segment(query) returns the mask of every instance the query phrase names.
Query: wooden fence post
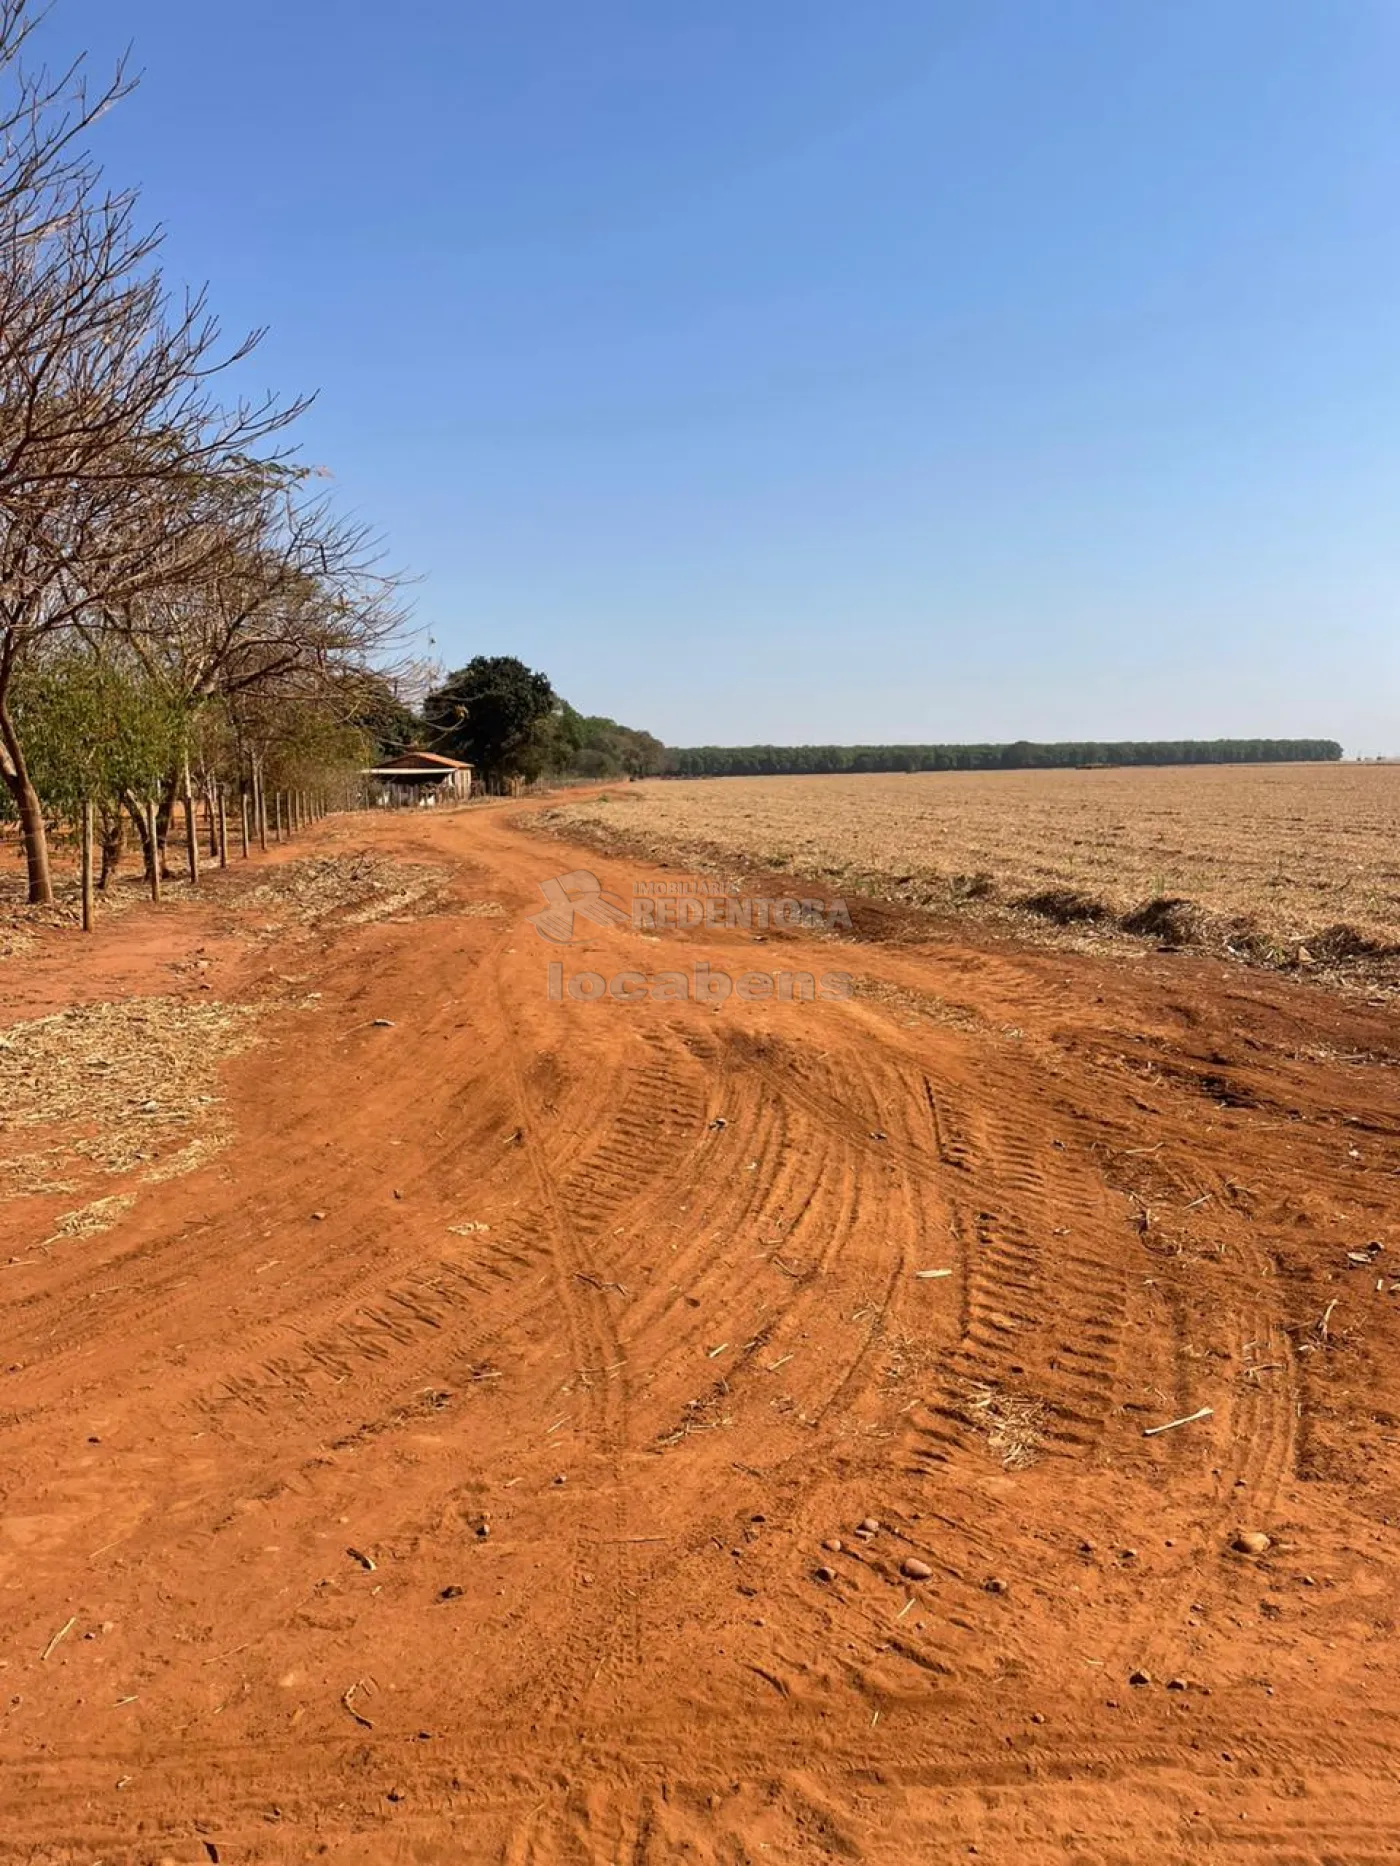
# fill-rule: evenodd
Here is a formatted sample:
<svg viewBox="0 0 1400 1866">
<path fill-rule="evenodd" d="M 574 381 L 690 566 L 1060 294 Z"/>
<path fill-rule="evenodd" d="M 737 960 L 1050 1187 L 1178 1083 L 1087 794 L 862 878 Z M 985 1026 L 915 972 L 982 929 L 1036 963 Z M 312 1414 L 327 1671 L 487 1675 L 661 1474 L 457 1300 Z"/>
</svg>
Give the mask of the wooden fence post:
<svg viewBox="0 0 1400 1866">
<path fill-rule="evenodd" d="M 284 818 L 283 795 L 280 791 L 275 794 L 275 823 L 276 841 L 283 842 L 286 838 L 284 832 Z"/>
<path fill-rule="evenodd" d="M 228 831 L 226 798 L 223 786 L 219 784 L 217 792 L 218 861 L 221 869 L 228 867 Z"/>
<path fill-rule="evenodd" d="M 94 914 L 93 838 L 93 805 L 91 799 L 84 799 L 81 808 L 81 842 L 80 857 L 82 930 L 86 933 L 93 932 Z"/>
<path fill-rule="evenodd" d="M 248 859 L 250 851 L 250 813 L 248 792 L 240 786 L 241 855 L 244 860 Z"/>
<path fill-rule="evenodd" d="M 197 887 L 200 877 L 199 840 L 192 783 L 187 763 L 184 774 L 184 794 L 183 798 L 186 826 L 187 859 L 190 884 Z"/>
<path fill-rule="evenodd" d="M 149 876 L 152 901 L 158 904 L 161 900 L 160 850 L 158 838 L 158 809 L 156 801 L 152 799 L 147 802 L 146 810 L 149 845 Z"/>
</svg>

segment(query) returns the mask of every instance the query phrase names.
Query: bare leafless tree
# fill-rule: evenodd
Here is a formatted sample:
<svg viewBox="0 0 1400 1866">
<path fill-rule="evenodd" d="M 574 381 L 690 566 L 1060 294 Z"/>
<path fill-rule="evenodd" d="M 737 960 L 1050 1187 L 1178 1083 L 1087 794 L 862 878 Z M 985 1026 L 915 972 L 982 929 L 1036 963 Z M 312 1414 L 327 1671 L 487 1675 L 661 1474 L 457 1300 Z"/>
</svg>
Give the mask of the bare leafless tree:
<svg viewBox="0 0 1400 1866">
<path fill-rule="evenodd" d="M 26 67 L 23 55 L 36 19 L 30 0 L 0 0 L 0 774 L 22 822 L 31 901 L 51 898 L 45 827 L 8 699 L 13 680 L 35 643 L 99 609 L 200 572 L 208 533 L 195 495 L 214 484 L 232 488 L 275 479 L 284 457 L 275 440 L 306 405 L 265 398 L 220 403 L 213 380 L 250 353 L 261 333 L 227 348 L 201 294 L 173 299 L 154 263 L 161 235 L 137 227 L 135 196 L 108 192 L 83 140 L 96 118 L 131 88 L 122 69 L 95 97 L 88 92 L 80 63 L 57 76 Z"/>
<path fill-rule="evenodd" d="M 188 532 L 202 550 L 198 570 L 158 579 L 126 600 L 107 604 L 81 627 L 123 642 L 169 705 L 187 715 L 191 743 L 199 736 L 200 721 L 213 714 L 229 725 L 243 776 L 301 709 L 318 708 L 327 726 L 351 720 L 366 682 L 402 630 L 401 580 L 383 567 L 375 542 L 363 528 L 338 520 L 325 502 L 308 498 L 285 476 L 247 475 L 233 484 L 218 482 L 202 487 Z M 172 771 L 157 819 L 162 841 L 178 774 Z"/>
</svg>

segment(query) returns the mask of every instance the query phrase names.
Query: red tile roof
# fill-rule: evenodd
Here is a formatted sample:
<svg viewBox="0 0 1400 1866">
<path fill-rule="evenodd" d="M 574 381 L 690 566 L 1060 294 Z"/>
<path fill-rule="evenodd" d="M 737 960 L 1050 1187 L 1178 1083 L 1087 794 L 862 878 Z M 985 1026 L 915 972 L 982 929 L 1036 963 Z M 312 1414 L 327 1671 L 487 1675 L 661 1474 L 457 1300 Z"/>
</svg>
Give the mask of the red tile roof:
<svg viewBox="0 0 1400 1866">
<path fill-rule="evenodd" d="M 455 770 L 471 770 L 470 764 L 441 755 L 422 751 L 408 751 L 375 768 L 377 771 L 439 769 L 446 771 Z"/>
</svg>

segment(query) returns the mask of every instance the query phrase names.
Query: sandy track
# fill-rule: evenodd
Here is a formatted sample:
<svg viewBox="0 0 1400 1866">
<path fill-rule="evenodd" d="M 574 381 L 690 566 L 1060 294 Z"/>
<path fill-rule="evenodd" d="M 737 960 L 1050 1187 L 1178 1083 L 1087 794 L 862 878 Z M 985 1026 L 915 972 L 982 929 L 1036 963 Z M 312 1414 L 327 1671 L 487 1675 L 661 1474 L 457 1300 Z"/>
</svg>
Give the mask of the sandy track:
<svg viewBox="0 0 1400 1866">
<path fill-rule="evenodd" d="M 638 868 L 564 852 L 495 811 L 324 826 L 325 847 L 387 850 L 452 868 L 452 898 L 429 914 L 329 932 L 309 950 L 248 940 L 238 903 L 123 919 L 82 955 L 70 939 L 14 964 L 16 1005 L 56 1003 L 79 965 L 132 991 L 170 990 L 165 961 L 204 930 L 224 998 L 300 981 L 225 1079 L 237 1145 L 195 1175 L 145 1190 L 117 1227 L 3 1271 L 0 1373 L 0 1861 L 456 1862 L 917 1861 L 1378 1860 L 1400 1856 L 1392 1754 L 1400 1323 L 1382 1266 L 1396 1252 L 1400 1117 L 1393 1018 L 1304 987 L 1176 956 L 1119 964 L 904 926 L 899 942 L 603 930 L 562 954 L 571 969 L 778 965 L 855 974 L 851 1003 L 599 1006 L 547 999 L 537 882 L 579 860 L 624 894 Z M 1 1259 L 45 1235 L 33 1201 L 11 1202 Z M 1239 1527 L 1274 1538 L 1262 1560 L 1231 1550 Z M 1143 1430 L 1207 1405 L 1213 1416 L 1154 1438 Z M 1345 1258 L 1373 1238 L 1387 1245 L 1374 1272 Z"/>
</svg>

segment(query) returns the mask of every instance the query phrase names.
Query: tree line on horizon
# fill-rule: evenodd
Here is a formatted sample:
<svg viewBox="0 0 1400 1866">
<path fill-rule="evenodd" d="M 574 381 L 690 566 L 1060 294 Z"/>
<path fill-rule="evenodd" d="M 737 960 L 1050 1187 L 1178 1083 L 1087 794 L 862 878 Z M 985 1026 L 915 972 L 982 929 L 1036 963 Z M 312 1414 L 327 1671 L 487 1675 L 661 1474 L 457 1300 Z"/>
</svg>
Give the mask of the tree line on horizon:
<svg viewBox="0 0 1400 1866">
<path fill-rule="evenodd" d="M 1339 761 L 1343 746 L 1331 739 L 1219 739 L 1215 740 L 1016 742 L 997 744 L 851 745 L 667 747 L 652 733 L 620 725 L 609 717 L 583 715 L 556 694 L 548 677 L 511 656 L 477 656 L 464 667 L 445 676 L 428 692 L 419 711 L 403 706 L 381 721 L 380 742 L 385 755 L 415 747 L 448 753 L 470 763 L 489 783 L 509 779 L 751 776 L 961 770 L 996 770 Z"/>
<path fill-rule="evenodd" d="M 1024 740 L 1001 744 L 833 745 L 666 748 L 663 774 L 685 777 L 747 776 L 976 770 L 996 770 L 1339 761 L 1343 746 L 1331 739 L 1241 739 L 1037 743 Z"/>
</svg>

